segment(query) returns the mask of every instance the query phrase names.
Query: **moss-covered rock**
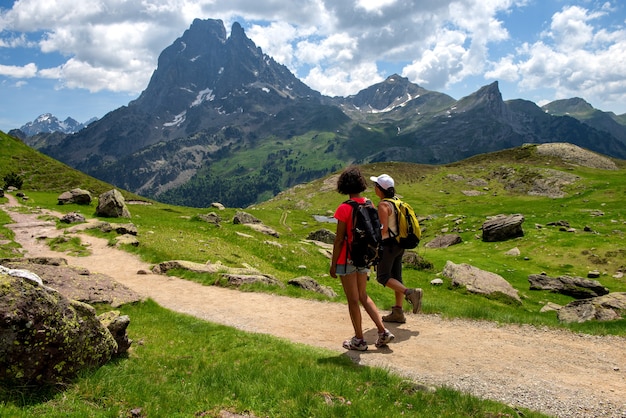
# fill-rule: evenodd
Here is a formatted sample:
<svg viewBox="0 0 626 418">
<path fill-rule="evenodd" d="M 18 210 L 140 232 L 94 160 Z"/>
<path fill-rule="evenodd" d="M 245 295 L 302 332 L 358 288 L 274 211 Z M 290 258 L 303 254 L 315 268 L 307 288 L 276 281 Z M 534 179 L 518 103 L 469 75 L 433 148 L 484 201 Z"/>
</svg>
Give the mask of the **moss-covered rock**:
<svg viewBox="0 0 626 418">
<path fill-rule="evenodd" d="M 82 369 L 102 366 L 117 352 L 117 343 L 107 328 L 103 326 L 92 306 L 68 299 L 55 290 L 39 284 L 33 281 L 0 273 L 0 382 L 7 384 L 46 384 L 62 382 L 74 376 Z"/>
</svg>

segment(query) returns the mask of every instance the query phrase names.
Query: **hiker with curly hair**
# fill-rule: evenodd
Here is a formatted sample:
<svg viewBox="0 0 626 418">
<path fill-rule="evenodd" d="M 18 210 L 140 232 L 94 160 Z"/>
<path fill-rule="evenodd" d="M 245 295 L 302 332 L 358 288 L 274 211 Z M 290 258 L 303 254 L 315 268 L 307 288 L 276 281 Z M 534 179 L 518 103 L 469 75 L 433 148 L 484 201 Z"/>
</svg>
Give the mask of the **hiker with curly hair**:
<svg viewBox="0 0 626 418">
<path fill-rule="evenodd" d="M 394 237 L 398 235 L 398 229 L 395 205 L 385 199 L 393 199 L 396 195 L 394 178 L 386 174 L 369 177 L 374 182 L 376 195 L 381 199 L 378 205 L 379 216 L 382 227 L 383 249 L 381 258 L 377 268 L 377 281 L 384 286 L 394 290 L 395 296 L 395 303 L 390 314 L 382 317 L 383 321 L 388 322 L 405 323 L 406 319 L 403 310 L 403 300 L 406 299 L 412 306 L 413 313 L 420 312 L 423 292 L 421 288 L 410 289 L 405 286 L 402 279 L 402 260 L 405 250 L 399 246 L 397 241 Z"/>
<path fill-rule="evenodd" d="M 336 236 L 334 242 L 332 260 L 330 268 L 330 274 L 332 278 L 340 277 L 343 289 L 347 299 L 349 312 L 355 334 L 351 339 L 344 341 L 343 347 L 349 350 L 366 351 L 368 346 L 364 338 L 362 326 L 361 304 L 376 326 L 378 333 L 378 337 L 375 346 L 382 347 L 394 339 L 394 335 L 385 328 L 377 307 L 373 301 L 368 295 L 366 289 L 370 267 L 354 265 L 349 253 L 348 248 L 352 240 L 353 208 L 349 203 L 343 202 L 337 209 L 334 216 L 337 220 Z M 365 204 L 368 200 L 360 194 L 367 189 L 366 180 L 357 166 L 350 166 L 341 173 L 337 183 L 337 191 L 342 194 L 349 195 L 349 199 L 360 204 Z"/>
</svg>

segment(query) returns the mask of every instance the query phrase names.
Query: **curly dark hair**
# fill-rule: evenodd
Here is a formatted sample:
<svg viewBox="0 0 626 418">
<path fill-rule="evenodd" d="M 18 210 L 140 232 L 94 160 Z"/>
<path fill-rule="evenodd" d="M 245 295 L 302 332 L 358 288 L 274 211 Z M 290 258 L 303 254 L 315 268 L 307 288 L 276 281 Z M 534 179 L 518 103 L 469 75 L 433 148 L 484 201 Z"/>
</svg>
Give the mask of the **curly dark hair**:
<svg viewBox="0 0 626 418">
<path fill-rule="evenodd" d="M 367 185 L 366 180 L 360 170 L 358 166 L 349 166 L 342 172 L 337 182 L 337 191 L 341 194 L 347 195 L 354 194 L 359 194 L 367 189 Z"/>
</svg>

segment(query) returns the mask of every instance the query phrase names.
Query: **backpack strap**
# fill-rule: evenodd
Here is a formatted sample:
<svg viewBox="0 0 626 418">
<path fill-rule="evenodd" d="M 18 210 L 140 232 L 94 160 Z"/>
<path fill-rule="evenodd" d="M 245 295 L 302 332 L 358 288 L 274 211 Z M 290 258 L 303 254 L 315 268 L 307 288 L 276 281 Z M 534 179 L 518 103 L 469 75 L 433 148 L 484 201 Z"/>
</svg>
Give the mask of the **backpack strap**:
<svg viewBox="0 0 626 418">
<path fill-rule="evenodd" d="M 396 226 L 399 230 L 399 208 L 400 199 L 395 196 L 391 198 L 383 198 L 383 201 L 385 201 L 389 202 L 392 206 L 395 214 Z M 399 235 L 399 231 L 398 232 L 394 232 L 391 228 L 388 228 L 388 231 L 391 238 L 395 238 Z"/>
</svg>

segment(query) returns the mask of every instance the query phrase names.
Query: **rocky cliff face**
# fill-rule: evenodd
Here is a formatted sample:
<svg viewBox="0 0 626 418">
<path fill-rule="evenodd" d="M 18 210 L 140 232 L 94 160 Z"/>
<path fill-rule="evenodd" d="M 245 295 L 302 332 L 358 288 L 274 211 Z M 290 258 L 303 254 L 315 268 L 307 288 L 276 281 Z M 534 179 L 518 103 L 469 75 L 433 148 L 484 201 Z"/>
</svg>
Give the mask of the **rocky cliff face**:
<svg viewBox="0 0 626 418">
<path fill-rule="evenodd" d="M 196 19 L 184 34 L 163 51 L 149 84 L 137 99 L 114 111 L 77 133 L 53 142 L 38 141 L 41 151 L 67 164 L 121 188 L 171 203 L 200 207 L 207 201 L 221 201 L 228 206 L 245 206 L 273 195 L 287 187 L 322 176 L 349 164 L 392 160 L 431 164 L 450 163 L 478 154 L 519 146 L 525 143 L 568 142 L 618 158 L 626 158 L 626 142 L 598 126 L 591 126 L 571 117 L 552 115 L 531 102 L 519 100 L 503 102 L 497 81 L 460 100 L 422 88 L 397 74 L 352 96 L 331 98 L 323 96 L 300 81 L 287 69 L 262 52 L 246 35 L 238 23 L 233 24 L 229 37 L 221 21 Z"/>
<path fill-rule="evenodd" d="M 228 38 L 221 20 L 202 20 L 196 19 L 188 30 L 161 53 L 157 67 L 147 87 L 135 101 L 110 113 L 81 132 L 68 138 L 61 146 L 41 150 L 69 164 L 89 172 L 95 166 L 105 163 L 109 163 L 157 143 L 186 137 L 202 130 L 215 131 L 228 126 L 249 126 L 245 131 L 250 131 L 264 123 L 277 112 L 299 100 L 319 101 L 321 95 L 308 87 L 281 65 L 265 54 L 248 38 L 237 22 L 233 26 Z"/>
</svg>

